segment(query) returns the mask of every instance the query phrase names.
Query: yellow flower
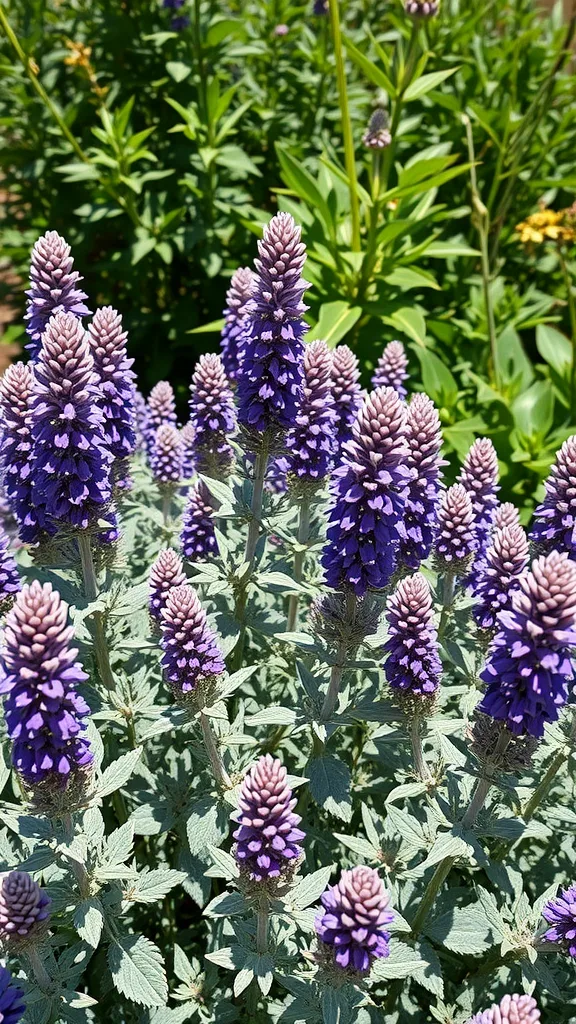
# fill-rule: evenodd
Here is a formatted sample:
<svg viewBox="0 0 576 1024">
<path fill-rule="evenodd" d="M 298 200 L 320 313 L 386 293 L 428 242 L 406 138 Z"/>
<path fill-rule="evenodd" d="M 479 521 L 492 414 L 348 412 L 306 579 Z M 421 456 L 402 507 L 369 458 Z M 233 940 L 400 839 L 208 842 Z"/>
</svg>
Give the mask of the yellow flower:
<svg viewBox="0 0 576 1024">
<path fill-rule="evenodd" d="M 515 230 L 519 233 L 521 242 L 525 244 L 540 244 L 548 240 L 559 242 L 573 241 L 575 234 L 574 229 L 566 225 L 565 220 L 569 211 L 564 210 L 558 211 L 543 208 L 537 212 L 531 215 L 524 221 L 515 226 Z"/>
<path fill-rule="evenodd" d="M 92 49 L 80 42 L 74 42 L 70 40 L 66 40 L 66 46 L 71 51 L 70 55 L 64 58 L 64 63 L 70 66 L 77 67 L 81 67 L 87 69 L 91 69 L 90 60 Z"/>
</svg>

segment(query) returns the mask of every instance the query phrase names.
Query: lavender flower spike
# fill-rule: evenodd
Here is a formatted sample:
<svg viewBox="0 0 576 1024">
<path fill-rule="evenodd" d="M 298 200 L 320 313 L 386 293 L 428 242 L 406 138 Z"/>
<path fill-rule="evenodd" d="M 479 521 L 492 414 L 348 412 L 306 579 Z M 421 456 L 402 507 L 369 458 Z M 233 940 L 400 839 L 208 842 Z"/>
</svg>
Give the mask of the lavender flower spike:
<svg viewBox="0 0 576 1024">
<path fill-rule="evenodd" d="M 386 928 L 394 919 L 394 913 L 388 909 L 390 898 L 377 871 L 371 867 L 357 866 L 350 870 L 343 870 L 338 884 L 328 888 L 321 898 L 324 909 L 315 919 L 315 927 L 320 943 L 321 950 L 327 954 L 336 967 L 363 975 L 368 974 L 374 960 L 388 957 L 390 935 Z"/>
<path fill-rule="evenodd" d="M 215 533 L 213 500 L 204 482 L 200 480 L 190 491 L 187 504 L 182 517 L 182 528 L 180 539 L 183 553 L 186 559 L 193 562 L 207 561 L 219 553 Z"/>
<path fill-rule="evenodd" d="M 246 428 L 259 433 L 269 430 L 284 431 L 294 424 L 301 395 L 303 375 L 303 336 L 307 328 L 302 318 L 307 308 L 302 299 L 308 284 L 301 276 L 305 260 L 305 247 L 301 240 L 301 231 L 290 214 L 282 212 L 275 215 L 265 229 L 263 238 L 258 244 L 259 257 L 254 261 L 257 273 L 254 294 L 247 307 L 247 333 L 243 359 L 238 379 L 239 422 Z"/>
<path fill-rule="evenodd" d="M 85 530 L 99 518 L 111 499 L 111 455 L 105 444 L 103 432 L 103 414 L 99 405 L 100 391 L 86 334 L 79 320 L 70 313 L 57 313 L 50 321 L 43 335 L 41 348 L 34 369 L 31 404 L 31 429 L 33 444 L 32 501 L 55 527 L 65 526 Z"/>
<path fill-rule="evenodd" d="M 167 548 L 160 552 L 149 573 L 149 611 L 152 618 L 160 625 L 161 619 L 161 612 L 165 605 L 168 592 L 172 587 L 186 585 L 187 579 L 183 567 L 182 560 L 172 548 Z"/>
<path fill-rule="evenodd" d="M 52 315 L 58 312 L 67 312 L 79 318 L 89 315 L 90 311 L 84 303 L 87 295 L 77 286 L 82 279 L 77 271 L 73 270 L 73 259 L 70 254 L 70 247 L 62 236 L 55 231 L 49 231 L 35 243 L 31 256 L 30 275 L 30 289 L 25 293 L 28 297 L 27 310 L 24 319 L 28 321 L 26 330 L 32 341 L 28 346 L 33 358 L 38 354 L 43 333 Z"/>
<path fill-rule="evenodd" d="M 73 636 L 73 628 L 67 625 L 68 607 L 48 582 L 42 585 L 36 580 L 29 585 L 24 585 L 7 617 L 1 653 L 2 678 L 0 692 L 8 695 L 4 707 L 9 738 L 13 741 L 12 756 L 13 764 L 26 783 L 33 784 L 49 778 L 55 781 L 59 789 L 66 786 L 72 774 L 87 768 L 94 758 L 85 731 L 84 721 L 90 713 L 89 707 L 77 691 L 77 686 L 88 678 L 77 661 L 77 649 L 70 646 Z"/>
<path fill-rule="evenodd" d="M 415 18 L 427 18 L 435 16 L 438 12 L 440 5 L 439 0 L 405 0 L 405 9 L 406 13 Z"/>
<path fill-rule="evenodd" d="M 298 827 L 302 819 L 294 812 L 296 801 L 287 782 L 287 771 L 280 761 L 267 754 L 259 759 L 244 779 L 239 798 L 239 809 L 233 815 L 239 826 L 233 835 L 237 842 L 234 854 L 239 865 L 251 880 L 258 882 L 285 878 L 293 872 L 303 852 L 300 843 L 305 837 L 305 833 Z"/>
<path fill-rule="evenodd" d="M 322 557 L 328 585 L 336 589 L 352 590 L 358 596 L 363 596 L 368 588 L 381 589 L 387 585 L 395 569 L 398 544 L 406 538 L 403 517 L 411 472 L 405 465 L 407 455 L 406 434 L 406 407 L 392 388 L 382 388 L 370 395 L 361 409 L 353 429 L 353 439 L 345 444 L 341 463 L 334 473 L 332 504 L 329 513 L 327 540 Z"/>
<path fill-rule="evenodd" d="M 335 438 L 337 452 L 341 448 L 344 442 L 350 440 L 352 436 L 352 428 L 363 401 L 363 395 L 360 383 L 360 371 L 357 357 L 347 345 L 339 345 L 332 352 L 332 394 L 335 406 L 336 418 Z"/>
<path fill-rule="evenodd" d="M 506 502 L 497 505 L 494 515 L 493 526 L 494 531 L 510 526 L 516 526 L 520 524 L 520 515 L 518 510 L 511 502 Z"/>
<path fill-rule="evenodd" d="M 166 423 L 176 426 L 177 422 L 174 393 L 171 384 L 165 381 L 160 381 L 153 387 L 146 404 L 146 417 L 143 425 L 146 449 L 149 456 L 154 443 L 158 428 Z"/>
<path fill-rule="evenodd" d="M 529 538 L 539 544 L 544 552 L 548 552 L 553 549 L 567 551 L 572 559 L 576 559 L 576 435 L 572 435 L 563 444 L 556 456 L 556 461 L 545 484 L 545 499 L 536 509 L 534 514 L 535 522 Z"/>
<path fill-rule="evenodd" d="M 221 358 L 216 353 L 200 356 L 193 374 L 189 400 L 190 420 L 195 430 L 195 465 L 197 472 L 219 479 L 225 478 L 230 472 L 234 462 L 234 453 L 227 439 L 235 432 L 236 418 L 233 394 L 225 373 Z"/>
<path fill-rule="evenodd" d="M 570 957 L 576 958 L 576 883 L 566 889 L 562 889 L 558 895 L 547 902 L 543 908 L 542 915 L 551 927 L 544 933 L 544 937 L 547 941 L 561 945 Z"/>
<path fill-rule="evenodd" d="M 370 149 L 380 150 L 390 145 L 391 141 L 391 134 L 389 128 L 389 121 L 387 113 L 383 108 L 379 107 L 374 110 L 370 118 L 365 132 L 362 139 L 363 145 Z M 400 344 L 396 342 L 392 344 Z"/>
<path fill-rule="evenodd" d="M 302 400 L 298 409 L 295 426 L 290 430 L 286 438 L 287 458 L 287 472 L 292 490 L 307 486 L 318 487 L 330 473 L 335 453 L 335 430 L 336 416 L 331 388 L 331 354 L 325 342 L 317 340 L 306 346 L 304 354 L 304 383 Z"/>
<path fill-rule="evenodd" d="M 402 399 L 406 398 L 407 392 L 403 382 L 408 378 L 407 367 L 408 361 L 404 347 L 400 341 L 395 340 L 386 345 L 376 367 L 372 380 L 372 385 L 374 389 L 382 387 L 392 387 Z"/>
<path fill-rule="evenodd" d="M 130 489 L 129 476 L 125 460 L 133 454 L 136 448 L 135 419 L 135 375 L 132 369 L 134 360 L 127 356 L 127 334 L 122 328 L 122 318 L 110 305 L 96 310 L 92 321 L 88 328 L 88 339 L 94 362 L 94 369 L 98 379 L 100 394 L 100 403 L 104 417 L 103 428 L 104 442 L 115 460 L 121 460 L 114 467 L 116 482 L 121 489 Z"/>
<path fill-rule="evenodd" d="M 474 593 L 477 600 L 473 612 L 475 620 L 481 629 L 493 629 L 497 624 L 498 613 L 509 605 L 511 594 L 519 587 L 519 578 L 528 566 L 529 547 L 525 532 L 520 525 L 506 526 L 499 530 L 495 530 L 491 546 L 487 549 L 485 565 L 474 587 Z"/>
<path fill-rule="evenodd" d="M 475 550 L 474 518 L 471 499 L 468 493 L 461 484 L 455 484 L 443 493 L 438 514 L 438 527 L 435 548 L 436 557 L 442 570 L 454 574 L 461 574 L 465 571 Z"/>
<path fill-rule="evenodd" d="M 238 375 L 244 349 L 246 305 L 253 292 L 255 280 L 253 271 L 246 267 L 239 267 L 232 276 L 230 286 L 226 294 L 226 308 L 224 312 L 225 323 L 221 336 L 222 359 L 225 372 L 229 380 L 235 381 Z"/>
<path fill-rule="evenodd" d="M 180 430 L 180 436 L 183 447 L 183 459 L 182 472 L 184 479 L 189 479 L 194 475 L 195 457 L 195 428 L 189 420 Z"/>
<path fill-rule="evenodd" d="M 163 650 L 162 665 L 165 677 L 176 697 L 180 697 L 196 689 L 199 683 L 221 675 L 225 670 L 224 657 L 206 620 L 206 615 L 195 591 L 189 584 L 170 588 L 165 605 L 161 612 L 162 639 L 161 644 Z"/>
<path fill-rule="evenodd" d="M 179 430 L 173 425 L 166 423 L 158 428 L 150 454 L 150 466 L 155 483 L 162 487 L 174 488 L 182 480 L 184 457 L 184 449 Z"/>
<path fill-rule="evenodd" d="M 526 994 L 522 995 L 515 994 L 511 995 L 506 994 L 501 1000 L 499 1004 L 494 1004 L 488 1009 L 469 1018 L 466 1024 L 537 1024 L 541 1016 L 540 1011 L 534 998 Z"/>
<path fill-rule="evenodd" d="M 433 546 L 437 522 L 440 497 L 441 467 L 446 463 L 441 459 L 442 435 L 438 413 L 431 399 L 425 393 L 417 393 L 410 399 L 407 412 L 407 441 L 408 447 L 407 466 L 414 472 L 409 484 L 404 521 L 407 538 L 400 543 L 399 560 L 409 568 L 417 569 L 421 563 L 428 558 Z"/>
<path fill-rule="evenodd" d="M 16 595 L 21 589 L 21 584 L 19 575 L 13 555 L 9 549 L 10 543 L 10 538 L 5 532 L 2 526 L 0 526 L 0 614 L 6 612 L 12 605 Z"/>
<path fill-rule="evenodd" d="M 2 1015 L 3 1024 L 19 1024 L 25 1012 L 26 1007 L 23 1001 L 23 991 L 17 987 L 8 969 L 0 966 L 0 1012 Z"/>
<path fill-rule="evenodd" d="M 434 694 L 440 685 L 442 666 L 439 655 L 437 631 L 434 624 L 434 612 L 430 588 L 424 576 L 418 573 L 402 579 L 387 603 L 387 616 L 389 637 L 384 648 L 389 653 L 383 668 L 390 687 L 418 697 Z"/>
<path fill-rule="evenodd" d="M 467 491 L 471 498 L 474 521 L 475 550 L 474 569 L 478 570 L 483 564 L 498 502 L 497 497 L 499 472 L 497 455 L 490 438 L 479 438 L 472 445 L 466 456 L 458 481 Z"/>
<path fill-rule="evenodd" d="M 46 930 L 50 914 L 49 908 L 52 901 L 27 872 L 14 870 L 0 875 L 0 942 L 7 947 L 37 938 Z"/>
<path fill-rule="evenodd" d="M 487 662 L 481 677 L 488 686 L 478 710 L 504 723 L 514 735 L 530 735 L 539 739 L 543 734 L 545 722 L 555 722 L 568 697 L 568 685 L 574 674 L 575 662 L 571 649 L 576 645 L 576 566 L 565 553 L 554 552 L 533 561 L 531 571 L 520 577 L 518 589 L 511 596 L 511 606 L 498 614 L 499 631 L 490 648 Z"/>
<path fill-rule="evenodd" d="M 1 463 L 3 475 L 3 482 L 8 502 L 17 522 L 20 539 L 25 543 L 38 543 L 43 529 L 47 529 L 44 516 L 40 510 L 36 509 L 32 500 L 32 483 L 33 479 L 31 454 L 32 450 L 31 419 L 30 405 L 33 380 L 31 365 L 20 362 L 8 367 L 0 380 L 0 414 L 2 425 Z"/>
</svg>

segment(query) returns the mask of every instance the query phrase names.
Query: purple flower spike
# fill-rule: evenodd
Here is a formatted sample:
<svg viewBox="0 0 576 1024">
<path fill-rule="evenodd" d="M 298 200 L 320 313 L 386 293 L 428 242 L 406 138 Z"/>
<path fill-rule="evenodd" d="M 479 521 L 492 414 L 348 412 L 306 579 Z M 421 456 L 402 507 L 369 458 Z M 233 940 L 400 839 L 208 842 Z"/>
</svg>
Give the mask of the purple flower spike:
<svg viewBox="0 0 576 1024">
<path fill-rule="evenodd" d="M 180 436 L 183 447 L 183 466 L 182 470 L 184 479 L 189 479 L 194 475 L 195 469 L 195 431 L 194 426 L 189 420 L 181 429 Z"/>
<path fill-rule="evenodd" d="M 136 440 L 136 451 L 144 451 L 146 448 L 146 440 L 148 429 L 148 408 L 145 400 L 141 392 L 136 388 L 134 396 L 134 420 Z"/>
<path fill-rule="evenodd" d="M 9 945 L 36 938 L 46 930 L 49 918 L 51 900 L 27 872 L 16 870 L 0 875 L 0 939 L 4 944 Z"/>
<path fill-rule="evenodd" d="M 3 1024 L 18 1024 L 26 1010 L 26 1007 L 23 1001 L 23 992 L 15 983 L 8 969 L 0 966 L 0 1011 L 3 1016 L 2 1018 Z"/>
<path fill-rule="evenodd" d="M 233 393 L 226 377 L 220 356 L 215 354 L 201 355 L 192 377 L 189 405 L 191 422 L 195 431 L 195 464 L 198 472 L 218 479 L 224 479 L 230 472 L 234 462 L 234 453 L 227 439 L 235 432 L 236 418 Z"/>
<path fill-rule="evenodd" d="M 244 779 L 239 796 L 239 808 L 232 816 L 239 826 L 233 835 L 237 842 L 235 857 L 242 870 L 246 872 L 251 880 L 258 882 L 284 878 L 292 873 L 303 853 L 300 843 L 305 837 L 305 833 L 298 827 L 302 819 L 293 811 L 297 803 L 287 782 L 287 771 L 280 761 L 267 753 L 254 764 Z"/>
<path fill-rule="evenodd" d="M 368 974 L 374 960 L 388 957 L 390 936 L 386 928 L 394 919 L 394 913 L 388 909 L 390 898 L 376 869 L 364 866 L 356 866 L 352 870 L 343 870 L 338 884 L 328 888 L 321 898 L 324 909 L 315 919 L 315 929 L 321 944 L 321 949 L 326 950 L 335 966 L 363 975 Z"/>
<path fill-rule="evenodd" d="M 405 9 L 406 13 L 415 18 L 428 18 L 437 15 L 440 5 L 439 0 L 405 0 Z"/>
<path fill-rule="evenodd" d="M 571 649 L 576 645 L 576 566 L 565 553 L 554 552 L 533 561 L 531 571 L 518 578 L 518 589 L 511 595 L 511 606 L 497 615 L 499 631 L 491 645 L 486 665 L 480 677 L 488 686 L 478 710 L 502 722 L 515 735 L 528 734 L 537 738 L 543 735 L 545 722 L 555 722 L 568 697 L 568 685 L 573 676 L 575 664 Z"/>
<path fill-rule="evenodd" d="M 287 472 L 296 487 L 299 483 L 308 484 L 318 487 L 329 474 L 332 468 L 335 451 L 335 432 L 336 416 L 331 387 L 331 353 L 325 342 L 318 340 L 306 345 L 304 355 L 304 383 L 302 399 L 297 413 L 296 424 L 289 432 L 286 439 L 287 457 Z"/>
<path fill-rule="evenodd" d="M 146 448 L 149 456 L 153 446 L 158 428 L 164 424 L 177 425 L 174 391 L 170 383 L 165 381 L 159 381 L 150 392 L 146 406 L 145 435 Z"/>
<path fill-rule="evenodd" d="M 392 388 L 382 388 L 368 397 L 361 409 L 353 429 L 353 439 L 344 445 L 342 461 L 334 473 L 333 494 L 328 523 L 327 540 L 322 557 L 328 585 L 336 589 L 352 589 L 357 596 L 363 596 L 368 588 L 381 589 L 387 585 L 396 567 L 396 554 L 399 542 L 406 539 L 403 517 L 411 472 L 406 466 L 407 451 L 406 436 L 406 406 Z"/>
<path fill-rule="evenodd" d="M 162 665 L 165 677 L 177 697 L 195 690 L 199 683 L 221 675 L 225 670 L 224 658 L 213 633 L 207 623 L 205 612 L 194 589 L 188 584 L 169 589 L 161 616 L 162 637 L 161 644 L 163 650 Z"/>
<path fill-rule="evenodd" d="M 494 531 L 502 529 L 505 527 L 520 525 L 520 515 L 518 510 L 511 502 L 506 502 L 497 505 L 494 515 L 493 526 Z"/>
<path fill-rule="evenodd" d="M 283 431 L 294 425 L 301 396 L 303 376 L 303 336 L 308 327 L 302 318 L 307 308 L 302 299 L 308 284 L 301 276 L 306 256 L 304 245 L 301 241 L 301 231 L 289 213 L 280 212 L 265 227 L 263 238 L 258 244 L 259 258 L 255 259 L 256 275 L 254 296 L 247 305 L 247 332 L 243 358 L 238 380 L 239 423 L 253 431 L 262 432 L 269 429 Z"/>
<path fill-rule="evenodd" d="M 332 351 L 332 392 L 337 419 L 336 424 L 336 446 L 338 451 L 344 442 L 351 439 L 353 426 L 363 402 L 363 395 L 360 383 L 360 371 L 357 357 L 347 345 L 339 345 Z"/>
<path fill-rule="evenodd" d="M 231 279 L 230 287 L 226 294 L 226 308 L 224 312 L 225 323 L 221 336 L 222 358 L 225 372 L 229 380 L 236 381 L 243 356 L 246 327 L 246 305 L 253 293 L 255 281 L 254 273 L 250 268 L 241 267 L 236 270 Z"/>
<path fill-rule="evenodd" d="M 184 511 L 182 519 L 183 526 L 180 539 L 184 556 L 192 562 L 207 561 L 219 553 L 215 533 L 213 500 L 205 484 L 200 480 L 190 492 L 187 505 Z"/>
<path fill-rule="evenodd" d="M 471 1017 L 465 1024 L 537 1024 L 541 1016 L 540 1011 L 534 998 L 528 995 L 506 994 L 498 1004 L 493 1004 L 490 1008 Z"/>
<path fill-rule="evenodd" d="M 399 560 L 410 569 L 417 569 L 426 560 L 432 551 L 437 523 L 440 497 L 441 467 L 446 463 L 441 459 L 442 435 L 438 413 L 431 399 L 425 393 L 417 393 L 410 399 L 407 412 L 407 436 L 408 452 L 406 465 L 414 472 L 409 487 L 404 520 L 406 539 L 400 543 Z"/>
<path fill-rule="evenodd" d="M 76 660 L 78 650 L 70 645 L 73 638 L 73 628 L 67 625 L 68 607 L 48 582 L 42 585 L 36 580 L 29 585 L 24 585 L 7 617 L 1 654 L 2 679 L 0 693 L 8 694 L 4 709 L 9 737 L 13 741 L 12 755 L 13 765 L 29 785 L 52 777 L 64 788 L 73 773 L 90 765 L 93 757 L 85 731 L 84 721 L 90 713 L 89 707 L 77 691 L 77 686 L 89 678 Z"/>
<path fill-rule="evenodd" d="M 184 449 L 179 430 L 174 426 L 167 423 L 158 428 L 150 454 L 150 466 L 156 485 L 177 485 L 181 480 L 183 475 Z"/>
<path fill-rule="evenodd" d="M 387 618 L 390 634 L 384 649 L 389 652 L 384 667 L 385 675 L 391 687 L 419 697 L 434 694 L 440 685 L 442 666 L 439 655 L 437 631 L 434 624 L 434 612 L 430 588 L 424 576 L 418 573 L 402 579 L 387 603 Z"/>
<path fill-rule="evenodd" d="M 476 548 L 474 528 L 474 517 L 470 495 L 461 484 L 455 484 L 443 493 L 438 514 L 438 526 L 435 549 L 437 558 L 445 570 L 455 573 L 461 573 L 465 571 Z"/>
<path fill-rule="evenodd" d="M 5 532 L 2 526 L 0 526 L 0 613 L 4 612 L 12 606 L 15 596 L 21 589 L 21 583 L 15 560 L 9 548 L 10 544 L 10 538 Z"/>
<path fill-rule="evenodd" d="M 17 522 L 20 539 L 25 543 L 37 544 L 46 525 L 41 510 L 36 509 L 32 500 L 32 465 L 31 456 L 32 446 L 30 405 L 33 380 L 31 365 L 19 362 L 8 367 L 0 380 L 0 414 L 2 425 L 1 463 L 6 497 Z"/>
<path fill-rule="evenodd" d="M 172 548 L 168 548 L 160 552 L 149 573 L 149 612 L 153 619 L 160 623 L 162 610 L 165 606 L 167 594 L 172 587 L 186 585 L 187 579 L 183 567 L 182 560 Z"/>
<path fill-rule="evenodd" d="M 502 527 L 494 532 L 492 543 L 486 552 L 486 560 L 482 571 L 474 586 L 474 593 L 477 600 L 473 612 L 476 623 L 482 629 L 493 629 L 497 624 L 497 614 L 510 604 L 511 594 L 518 589 L 520 577 L 528 567 L 529 549 L 525 532 L 520 525 Z"/>
<path fill-rule="evenodd" d="M 542 916 L 551 926 L 543 936 L 547 941 L 561 945 L 570 957 L 576 958 L 576 883 L 565 889 L 561 890 L 559 894 L 546 903 L 542 912 Z"/>
<path fill-rule="evenodd" d="M 88 296 L 77 286 L 82 279 L 77 271 L 73 270 L 73 259 L 70 254 L 70 247 L 62 236 L 55 231 L 49 231 L 35 243 L 31 254 L 30 277 L 30 289 L 25 293 L 28 297 L 27 310 L 24 319 L 28 321 L 26 330 L 32 341 L 27 347 L 35 358 L 38 353 L 43 333 L 52 315 L 61 312 L 69 313 L 80 318 L 91 314 L 84 301 Z"/>
<path fill-rule="evenodd" d="M 115 481 L 121 489 L 130 489 L 129 476 L 125 460 L 134 453 L 136 446 L 134 399 L 135 395 L 135 375 L 131 368 L 134 360 L 127 356 L 127 334 L 122 328 L 122 318 L 110 305 L 97 310 L 88 329 L 88 340 L 94 363 L 94 369 L 98 379 L 100 402 L 104 417 L 103 428 L 104 441 L 115 460 L 122 460 L 114 468 Z"/>
<path fill-rule="evenodd" d="M 536 509 L 534 514 L 535 522 L 529 538 L 539 544 L 546 553 L 553 549 L 567 551 L 572 559 L 576 559 L 576 434 L 565 441 L 556 456 L 556 461 L 545 484 L 546 494 L 544 500 Z"/>
<path fill-rule="evenodd" d="M 111 499 L 111 455 L 105 444 L 103 432 L 103 414 L 99 404 L 100 390 L 86 334 L 79 320 L 70 313 L 57 313 L 50 321 L 43 335 L 41 348 L 34 369 L 31 403 L 31 430 L 33 442 L 32 500 L 54 526 L 87 529 L 100 517 Z"/>
<path fill-rule="evenodd" d="M 363 136 L 362 141 L 364 146 L 370 149 L 380 150 L 390 145 L 392 137 L 389 128 L 389 120 L 386 111 L 382 108 L 376 108 L 373 112 L 369 120 L 367 128 Z M 393 342 L 392 345 L 399 345 L 399 342 Z"/>
<path fill-rule="evenodd" d="M 465 459 L 458 481 L 470 495 L 474 519 L 475 552 L 474 569 L 482 568 L 498 502 L 496 495 L 499 489 L 498 482 L 499 474 L 497 454 L 490 439 L 480 437 L 472 445 Z"/>
<path fill-rule="evenodd" d="M 372 385 L 374 389 L 382 387 L 392 387 L 403 400 L 407 393 L 404 382 L 408 377 L 407 369 L 408 361 L 404 347 L 400 341 L 395 340 L 386 345 L 376 367 L 372 380 Z"/>
</svg>

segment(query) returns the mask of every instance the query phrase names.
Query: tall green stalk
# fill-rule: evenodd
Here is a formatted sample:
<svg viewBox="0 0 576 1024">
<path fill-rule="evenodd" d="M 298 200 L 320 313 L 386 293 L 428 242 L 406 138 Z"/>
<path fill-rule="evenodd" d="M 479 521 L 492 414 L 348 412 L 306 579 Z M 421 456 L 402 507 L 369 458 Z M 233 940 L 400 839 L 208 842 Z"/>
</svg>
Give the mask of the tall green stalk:
<svg viewBox="0 0 576 1024">
<path fill-rule="evenodd" d="M 352 227 L 351 249 L 356 252 L 361 251 L 360 228 L 360 215 L 353 135 L 349 109 L 339 10 L 340 0 L 329 0 L 330 13 L 336 68 L 337 81 L 342 125 L 346 170 L 348 178 Z"/>
<path fill-rule="evenodd" d="M 295 582 L 300 583 L 302 579 L 305 556 L 306 553 L 305 546 L 308 540 L 310 529 L 310 504 L 308 496 L 302 496 L 300 501 L 298 531 L 297 537 L 299 548 L 294 557 L 294 569 L 293 573 Z M 294 630 L 297 620 L 299 598 L 298 594 L 292 594 L 289 600 L 289 606 L 286 629 L 289 633 Z"/>
<path fill-rule="evenodd" d="M 114 689 L 115 685 L 110 663 L 108 647 L 101 613 L 96 611 L 92 615 L 88 621 L 90 625 L 93 640 L 96 659 L 101 680 L 104 686 L 110 690 Z M 78 534 L 78 541 L 84 584 L 85 595 L 89 603 L 96 601 L 98 596 L 98 588 L 92 553 L 90 535 L 84 531 Z"/>
<path fill-rule="evenodd" d="M 245 549 L 244 559 L 245 569 L 242 579 L 238 587 L 235 604 L 235 618 L 240 626 L 240 634 L 232 657 L 232 671 L 236 671 L 242 666 L 246 635 L 246 608 L 248 595 L 247 590 L 253 568 L 255 550 L 260 536 L 264 486 L 269 456 L 268 450 L 264 448 L 256 456 L 254 466 L 253 487 L 251 503 L 251 515 Z"/>
</svg>

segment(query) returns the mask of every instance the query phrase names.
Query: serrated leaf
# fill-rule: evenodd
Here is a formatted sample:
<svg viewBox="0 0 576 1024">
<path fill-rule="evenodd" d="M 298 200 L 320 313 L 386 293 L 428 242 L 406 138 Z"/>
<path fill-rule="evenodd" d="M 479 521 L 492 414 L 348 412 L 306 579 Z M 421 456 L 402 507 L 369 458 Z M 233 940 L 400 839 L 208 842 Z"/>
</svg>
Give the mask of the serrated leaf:
<svg viewBox="0 0 576 1024">
<path fill-rule="evenodd" d="M 219 846 L 228 835 L 230 824 L 230 810 L 218 798 L 207 795 L 193 804 L 186 826 L 190 851 L 194 855 L 201 853 L 208 846 Z"/>
<path fill-rule="evenodd" d="M 335 833 L 334 837 L 345 846 L 364 860 L 369 861 L 377 860 L 381 851 L 377 849 L 362 836 L 350 836 L 343 834 Z"/>
<path fill-rule="evenodd" d="M 75 927 L 81 939 L 86 942 L 95 949 L 99 946 L 104 920 L 104 914 L 100 900 L 96 897 L 92 897 L 79 904 L 74 912 L 73 921 Z"/>
<path fill-rule="evenodd" d="M 230 880 L 239 877 L 239 868 L 233 856 L 229 853 L 213 845 L 209 845 L 208 850 L 214 862 L 214 867 L 207 870 L 205 874 L 210 877 L 221 877 Z"/>
<path fill-rule="evenodd" d="M 351 778 L 349 769 L 343 761 L 333 755 L 323 755 L 309 761 L 306 769 L 306 773 L 309 779 L 309 787 L 314 800 L 328 812 L 346 821 L 350 821 L 352 814 L 352 808 L 350 792 Z"/>
<path fill-rule="evenodd" d="M 307 908 L 311 904 L 316 902 L 327 887 L 334 866 L 329 866 L 320 869 L 301 879 L 291 891 L 289 898 L 291 904 L 300 910 Z"/>
<path fill-rule="evenodd" d="M 125 900 L 143 903 L 155 903 L 165 898 L 168 893 L 176 886 L 183 883 L 187 877 L 185 872 L 170 869 L 160 868 L 141 873 L 135 882 L 124 895 Z"/>
<path fill-rule="evenodd" d="M 410 976 L 416 971 L 426 967 L 426 963 L 414 948 L 398 940 L 393 940 L 390 944 L 390 957 L 375 961 L 372 970 L 372 976 L 378 980 L 388 981 L 394 979 L 402 979 Z"/>
<path fill-rule="evenodd" d="M 108 950 L 108 961 L 114 985 L 119 992 L 131 1001 L 147 1007 L 162 1006 L 168 1001 L 168 987 L 161 952 L 155 944 L 142 935 L 129 935 L 113 940 Z"/>
<path fill-rule="evenodd" d="M 131 776 L 142 753 L 142 748 L 139 747 L 122 755 L 105 769 L 96 787 L 96 795 L 101 798 L 109 795 L 125 785 L 128 780 Z"/>
<path fill-rule="evenodd" d="M 226 917 L 235 915 L 245 913 L 247 909 L 247 903 L 242 893 L 226 891 L 213 899 L 204 910 L 204 914 L 209 917 Z"/>
<path fill-rule="evenodd" d="M 460 954 L 480 955 L 492 946 L 491 929 L 483 909 L 478 903 L 464 908 L 456 907 L 446 913 L 430 920 L 426 928 L 427 935 L 447 948 Z"/>
</svg>

